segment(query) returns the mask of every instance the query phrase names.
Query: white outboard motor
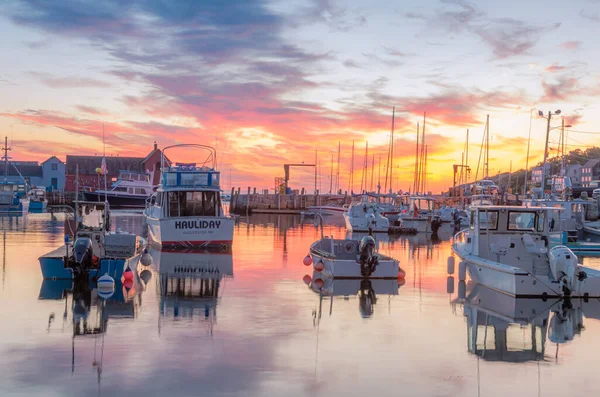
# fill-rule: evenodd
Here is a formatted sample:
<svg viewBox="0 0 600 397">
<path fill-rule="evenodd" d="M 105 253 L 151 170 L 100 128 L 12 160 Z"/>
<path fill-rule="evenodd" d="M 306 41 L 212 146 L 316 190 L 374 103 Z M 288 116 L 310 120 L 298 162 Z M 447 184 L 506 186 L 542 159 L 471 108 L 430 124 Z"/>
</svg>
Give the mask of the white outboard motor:
<svg viewBox="0 0 600 397">
<path fill-rule="evenodd" d="M 375 215 L 371 212 L 370 212 L 366 214 L 366 218 L 367 226 L 370 230 L 371 229 L 376 226 L 377 223 Z"/>
<path fill-rule="evenodd" d="M 569 296 L 575 288 L 577 282 L 583 279 L 578 262 L 577 256 L 567 247 L 562 245 L 553 247 L 548 253 L 548 257 L 551 271 L 555 279 L 561 283 L 562 290 L 565 296 Z"/>
</svg>

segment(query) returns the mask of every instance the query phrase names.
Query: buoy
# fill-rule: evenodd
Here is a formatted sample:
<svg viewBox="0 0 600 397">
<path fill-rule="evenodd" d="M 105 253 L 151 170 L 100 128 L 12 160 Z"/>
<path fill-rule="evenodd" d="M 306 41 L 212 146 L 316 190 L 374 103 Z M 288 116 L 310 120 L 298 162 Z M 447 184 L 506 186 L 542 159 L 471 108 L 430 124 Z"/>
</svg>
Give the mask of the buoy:
<svg viewBox="0 0 600 397">
<path fill-rule="evenodd" d="M 321 289 L 324 285 L 324 280 L 323 280 L 319 278 L 313 281 L 313 285 L 318 289 Z"/>
<path fill-rule="evenodd" d="M 126 279 L 125 281 L 124 279 L 123 285 L 127 291 L 131 290 L 134 284 L 133 279 Z"/>
<path fill-rule="evenodd" d="M 462 261 L 459 264 L 458 271 L 458 275 L 459 281 L 465 281 L 466 279 L 466 263 Z"/>
<path fill-rule="evenodd" d="M 152 263 L 152 258 L 148 251 L 145 251 L 142 255 L 140 259 L 140 263 L 144 266 L 150 266 Z"/>
<path fill-rule="evenodd" d="M 398 273 L 398 279 L 404 279 L 406 275 L 406 273 L 403 269 L 399 268 Z"/>
<path fill-rule="evenodd" d="M 152 277 L 152 272 L 146 269 L 140 273 L 140 279 L 146 284 L 149 282 Z"/>
<path fill-rule="evenodd" d="M 398 287 L 399 287 L 403 286 L 406 282 L 406 281 L 403 277 L 402 279 L 398 279 Z"/>
<path fill-rule="evenodd" d="M 306 275 L 303 277 L 303 281 L 306 285 L 310 285 L 311 281 L 312 281 L 312 277 L 310 275 Z"/>
<path fill-rule="evenodd" d="M 106 291 L 98 290 L 97 293 L 98 297 L 102 298 L 102 299 L 106 300 L 113 296 L 114 292 L 114 290 L 113 289 Z"/>
<path fill-rule="evenodd" d="M 324 270 L 325 268 L 324 262 L 321 260 L 314 265 L 314 267 L 315 271 L 320 272 Z"/>
<path fill-rule="evenodd" d="M 466 285 L 465 281 L 459 281 L 458 284 L 458 299 L 465 299 L 466 295 Z"/>
<path fill-rule="evenodd" d="M 447 273 L 452 275 L 455 271 L 455 260 L 454 256 L 449 256 L 447 262 Z"/>
<path fill-rule="evenodd" d="M 114 290 L 115 282 L 113 278 L 106 273 L 97 280 L 97 284 L 98 290 L 106 291 L 109 290 Z"/>
<path fill-rule="evenodd" d="M 134 276 L 134 274 L 132 270 L 128 267 L 127 268 L 123 273 L 123 276 L 124 280 L 133 280 Z"/>
<path fill-rule="evenodd" d="M 306 266 L 310 266 L 312 263 L 312 259 L 308 253 L 304 258 L 303 260 L 303 264 Z"/>
<path fill-rule="evenodd" d="M 453 276 L 449 276 L 448 278 L 447 276 L 447 293 L 449 294 L 453 294 L 454 292 L 454 278 Z"/>
</svg>

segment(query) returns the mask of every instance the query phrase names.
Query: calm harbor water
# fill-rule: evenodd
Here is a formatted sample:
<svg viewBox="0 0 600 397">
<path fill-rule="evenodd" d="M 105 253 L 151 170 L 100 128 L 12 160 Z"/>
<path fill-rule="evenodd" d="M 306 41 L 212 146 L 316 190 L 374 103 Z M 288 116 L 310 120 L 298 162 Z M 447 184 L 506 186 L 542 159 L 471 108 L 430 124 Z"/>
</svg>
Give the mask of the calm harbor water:
<svg viewBox="0 0 600 397">
<path fill-rule="evenodd" d="M 0 396 L 199 396 L 355 396 L 508 396 L 580 396 L 600 393 L 596 364 L 600 351 L 600 313 L 595 301 L 583 306 L 583 328 L 572 340 L 556 345 L 548 333 L 552 303 L 529 302 L 512 312 L 525 317 L 524 311 L 536 313 L 534 325 L 508 325 L 515 320 L 501 311 L 515 302 L 485 294 L 471 301 L 479 306 L 478 321 L 473 327 L 473 308 L 457 303 L 457 282 L 448 283 L 447 258 L 451 253 L 451 231 L 444 228 L 437 239 L 426 236 L 377 237 L 380 251 L 397 258 L 407 275 L 404 285 L 373 283 L 376 302 L 370 310 L 364 293 L 359 297 L 359 283 L 334 281 L 325 294 L 309 288 L 303 279 L 313 273 L 301 263 L 311 243 L 320 238 L 320 232 L 312 223 L 297 216 L 253 216 L 236 224 L 232 255 L 159 255 L 160 270 L 155 262 L 130 291 L 120 286 L 111 300 L 104 303 L 92 293 L 91 308 L 86 314 L 74 309 L 73 296 L 58 282 L 42 282 L 37 257 L 63 243 L 63 222 L 53 222 L 46 213 L 20 218 L 0 218 L 1 287 L 0 293 Z M 214 262 L 230 268 L 218 283 L 202 282 L 189 269 L 193 264 Z M 113 227 L 140 232 L 142 215 L 116 214 Z M 342 219 L 326 223 L 323 233 L 340 238 L 347 236 Z M 84 323 L 89 334 L 73 336 L 76 322 L 80 333 Z M 586 265 L 597 266 L 595 260 L 586 260 Z"/>
</svg>

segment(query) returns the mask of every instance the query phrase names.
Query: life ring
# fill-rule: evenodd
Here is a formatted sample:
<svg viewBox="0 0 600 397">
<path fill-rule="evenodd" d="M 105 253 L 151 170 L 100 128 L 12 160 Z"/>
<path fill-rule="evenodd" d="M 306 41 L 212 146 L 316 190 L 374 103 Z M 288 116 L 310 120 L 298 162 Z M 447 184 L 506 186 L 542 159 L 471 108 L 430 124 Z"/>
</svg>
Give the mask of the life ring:
<svg viewBox="0 0 600 397">
<path fill-rule="evenodd" d="M 344 248 L 347 253 L 350 253 L 354 252 L 355 248 L 355 244 L 351 241 L 347 241 L 344 246 Z"/>
</svg>

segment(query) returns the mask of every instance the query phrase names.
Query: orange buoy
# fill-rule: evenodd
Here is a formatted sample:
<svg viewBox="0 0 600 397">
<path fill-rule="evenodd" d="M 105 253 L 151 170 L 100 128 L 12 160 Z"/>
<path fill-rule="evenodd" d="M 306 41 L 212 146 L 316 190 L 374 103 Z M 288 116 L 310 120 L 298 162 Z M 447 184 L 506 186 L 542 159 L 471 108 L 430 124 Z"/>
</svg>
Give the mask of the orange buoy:
<svg viewBox="0 0 600 397">
<path fill-rule="evenodd" d="M 324 285 L 324 280 L 322 279 L 315 279 L 313 282 L 313 284 L 316 288 L 321 289 Z"/>
<path fill-rule="evenodd" d="M 312 277 L 310 275 L 306 275 L 303 277 L 303 281 L 306 285 L 310 285 L 311 281 L 312 281 Z"/>
<path fill-rule="evenodd" d="M 310 266 L 312 263 L 312 258 L 307 254 L 305 258 L 303 260 L 303 264 L 306 266 Z"/>
<path fill-rule="evenodd" d="M 406 282 L 407 281 L 403 278 L 399 278 L 398 281 L 398 287 L 399 287 L 403 286 Z"/>
<path fill-rule="evenodd" d="M 406 275 L 405 271 L 400 268 L 399 267 L 398 274 L 398 279 L 404 279 Z"/>
<path fill-rule="evenodd" d="M 315 271 L 320 272 L 322 272 L 325 268 L 324 262 L 321 260 L 314 265 L 314 267 Z"/>
</svg>

